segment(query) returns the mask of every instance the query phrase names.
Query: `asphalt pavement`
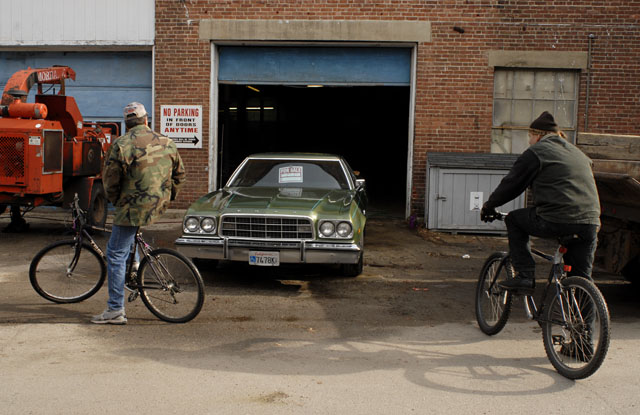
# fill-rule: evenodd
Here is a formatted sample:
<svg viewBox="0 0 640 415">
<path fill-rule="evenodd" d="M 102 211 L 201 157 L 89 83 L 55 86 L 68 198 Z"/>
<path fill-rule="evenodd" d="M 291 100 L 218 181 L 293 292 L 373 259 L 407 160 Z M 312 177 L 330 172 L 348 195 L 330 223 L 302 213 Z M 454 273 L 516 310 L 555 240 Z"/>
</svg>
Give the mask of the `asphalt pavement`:
<svg viewBox="0 0 640 415">
<path fill-rule="evenodd" d="M 37 296 L 28 282 L 28 265 L 35 252 L 50 241 L 64 237 L 63 227 L 44 218 L 33 219 L 30 234 L 0 234 L 0 414 L 106 414 L 115 412 L 169 414 L 513 414 L 568 413 L 591 414 L 640 414 L 640 303 L 628 284 L 616 279 L 597 281 L 607 300 L 612 314 L 612 341 L 603 367 L 590 378 L 572 382 L 556 373 L 546 357 L 538 324 L 527 320 L 518 302 L 506 329 L 489 338 L 477 329 L 471 305 L 477 272 L 487 254 L 505 240 L 449 235 L 420 236 L 400 221 L 372 223 L 368 235 L 364 274 L 354 279 L 336 278 L 331 267 L 310 270 L 295 268 L 262 273 L 247 266 L 200 267 L 207 285 L 207 297 L 202 313 L 188 324 L 167 324 L 156 319 L 139 300 L 126 306 L 130 323 L 125 326 L 91 325 L 88 318 L 104 309 L 107 288 L 80 304 L 55 305 Z M 148 239 L 168 246 L 179 231 L 179 214 L 148 231 Z"/>
</svg>

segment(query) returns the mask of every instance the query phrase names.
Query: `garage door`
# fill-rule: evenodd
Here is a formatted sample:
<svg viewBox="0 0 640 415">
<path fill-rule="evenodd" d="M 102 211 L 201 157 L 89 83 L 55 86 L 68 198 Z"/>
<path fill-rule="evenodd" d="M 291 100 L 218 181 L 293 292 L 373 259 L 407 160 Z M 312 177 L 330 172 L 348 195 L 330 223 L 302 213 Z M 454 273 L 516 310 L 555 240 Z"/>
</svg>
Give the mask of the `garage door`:
<svg viewBox="0 0 640 415">
<path fill-rule="evenodd" d="M 219 58 L 218 79 L 220 83 L 239 84 L 250 84 L 307 85 L 311 84 L 332 85 L 347 85 L 406 86 L 410 85 L 411 49 L 406 48 L 340 47 L 248 47 L 223 46 L 219 48 Z"/>
<path fill-rule="evenodd" d="M 0 52 L 0 88 L 4 89 L 7 81 L 16 71 L 28 68 L 39 68 L 60 65 L 70 66 L 76 73 L 76 80 L 67 82 L 66 87 L 66 94 L 74 97 L 85 121 L 122 121 L 122 110 L 127 103 L 134 101 L 142 102 L 150 112 L 152 105 L 152 61 L 151 52 L 107 52 L 103 53 L 81 52 Z M 30 91 L 29 101 L 33 103 L 36 87 Z"/>
</svg>

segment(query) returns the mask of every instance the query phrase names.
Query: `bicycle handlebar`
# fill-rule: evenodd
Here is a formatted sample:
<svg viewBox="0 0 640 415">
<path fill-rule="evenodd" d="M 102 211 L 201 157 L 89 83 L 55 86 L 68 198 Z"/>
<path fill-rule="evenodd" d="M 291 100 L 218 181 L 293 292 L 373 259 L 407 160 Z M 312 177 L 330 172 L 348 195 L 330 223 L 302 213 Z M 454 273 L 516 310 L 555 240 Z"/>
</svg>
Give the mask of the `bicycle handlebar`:
<svg viewBox="0 0 640 415">
<path fill-rule="evenodd" d="M 483 222 L 487 222 L 489 223 L 494 221 L 495 220 L 504 221 L 508 213 L 501 212 L 496 210 L 495 210 L 489 214 L 485 214 L 481 219 Z"/>
<path fill-rule="evenodd" d="M 74 223 L 74 229 L 77 223 L 79 225 L 77 230 L 80 232 L 85 228 L 107 232 L 111 232 L 111 229 L 97 227 L 87 223 L 86 212 L 82 210 L 79 204 L 79 196 L 75 192 L 73 201 L 70 206 L 72 211 L 72 215 Z"/>
</svg>

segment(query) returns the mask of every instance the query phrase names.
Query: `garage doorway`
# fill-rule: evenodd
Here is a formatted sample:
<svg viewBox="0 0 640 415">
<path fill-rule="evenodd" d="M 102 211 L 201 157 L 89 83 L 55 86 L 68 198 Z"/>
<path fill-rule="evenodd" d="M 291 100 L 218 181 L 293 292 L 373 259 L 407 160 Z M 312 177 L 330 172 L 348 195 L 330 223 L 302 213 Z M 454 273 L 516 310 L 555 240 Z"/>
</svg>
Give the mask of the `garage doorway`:
<svg viewBox="0 0 640 415">
<path fill-rule="evenodd" d="M 411 166 L 412 106 L 412 70 L 415 51 L 402 45 L 382 47 L 378 46 L 228 46 L 213 46 L 215 82 L 212 94 L 215 109 L 212 121 L 216 128 L 210 163 L 214 166 L 210 181 L 223 185 L 241 160 L 249 154 L 260 152 L 316 152 L 340 154 L 366 179 L 370 201 L 368 214 L 406 217 Z"/>
<path fill-rule="evenodd" d="M 366 179 L 369 198 L 369 215 L 404 218 L 405 212 L 407 169 L 410 90 L 408 86 L 327 86 L 243 85 L 231 85 L 219 84 L 218 123 L 218 183 L 224 184 L 238 164 L 249 154 L 261 152 L 315 152 L 339 154 L 344 156 L 353 169 L 359 171 L 362 178 Z"/>
</svg>

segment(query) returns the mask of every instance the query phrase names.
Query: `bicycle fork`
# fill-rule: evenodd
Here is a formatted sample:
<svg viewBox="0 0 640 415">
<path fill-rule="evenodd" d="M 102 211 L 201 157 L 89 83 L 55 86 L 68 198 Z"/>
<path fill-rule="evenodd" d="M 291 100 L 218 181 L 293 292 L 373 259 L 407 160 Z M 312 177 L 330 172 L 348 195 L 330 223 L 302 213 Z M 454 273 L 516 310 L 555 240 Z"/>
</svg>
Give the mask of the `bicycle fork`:
<svg viewBox="0 0 640 415">
<path fill-rule="evenodd" d="M 173 304 L 179 304 L 175 294 L 181 292 L 181 290 L 177 282 L 172 278 L 166 278 L 165 276 L 171 274 L 165 264 L 160 261 L 158 257 L 151 256 L 151 247 L 140 238 L 137 242 L 139 248 L 147 259 L 147 266 L 162 290 L 168 292 L 173 300 Z M 127 301 L 132 302 L 139 296 L 139 290 L 132 290 Z M 139 277 L 132 269 L 131 276 L 138 282 L 136 288 L 142 288 Z"/>
</svg>

